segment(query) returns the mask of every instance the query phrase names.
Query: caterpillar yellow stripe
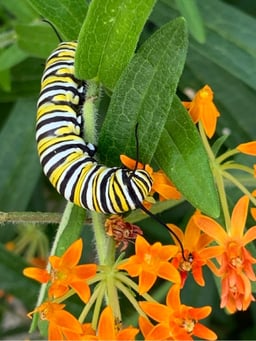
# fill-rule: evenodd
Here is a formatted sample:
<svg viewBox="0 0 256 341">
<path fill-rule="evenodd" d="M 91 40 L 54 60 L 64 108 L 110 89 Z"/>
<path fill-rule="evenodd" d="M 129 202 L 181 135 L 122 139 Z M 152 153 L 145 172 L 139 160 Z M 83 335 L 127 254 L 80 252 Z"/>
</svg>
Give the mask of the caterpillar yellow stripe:
<svg viewBox="0 0 256 341">
<path fill-rule="evenodd" d="M 143 169 L 129 170 L 123 167 L 116 167 L 110 168 L 100 164 L 95 160 L 94 156 L 96 149 L 94 145 L 84 141 L 82 109 L 84 103 L 86 90 L 86 82 L 77 79 L 74 74 L 74 59 L 77 42 L 62 42 L 51 54 L 47 60 L 41 83 L 41 89 L 37 106 L 36 137 L 38 152 L 43 171 L 57 191 L 69 201 L 73 202 L 77 205 L 93 211 L 101 212 L 107 214 L 123 213 L 138 208 L 149 193 L 152 186 L 152 180 L 149 174 Z"/>
</svg>

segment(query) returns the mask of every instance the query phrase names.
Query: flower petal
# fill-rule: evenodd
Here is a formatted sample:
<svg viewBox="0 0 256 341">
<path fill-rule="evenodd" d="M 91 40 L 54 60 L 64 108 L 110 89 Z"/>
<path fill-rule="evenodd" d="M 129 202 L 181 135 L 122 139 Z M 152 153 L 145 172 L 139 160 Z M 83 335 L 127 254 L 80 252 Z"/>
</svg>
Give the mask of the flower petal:
<svg viewBox="0 0 256 341">
<path fill-rule="evenodd" d="M 83 244 L 82 241 L 82 239 L 80 238 L 70 245 L 69 247 L 62 256 L 61 258 L 62 260 L 62 264 L 63 264 L 67 267 L 72 267 L 78 264 L 79 261 L 81 257 Z"/>
<path fill-rule="evenodd" d="M 252 141 L 250 142 L 244 143 L 237 146 L 237 148 L 240 152 L 250 155 L 255 156 L 256 154 L 256 141 Z"/>
<path fill-rule="evenodd" d="M 85 281 L 75 281 L 70 283 L 70 287 L 72 287 L 79 296 L 84 303 L 87 303 L 90 297 L 90 289 L 88 285 Z"/>
<path fill-rule="evenodd" d="M 243 237 L 243 244 L 245 245 L 252 241 L 256 239 L 256 226 L 254 226 L 248 229 Z"/>
<path fill-rule="evenodd" d="M 170 289 L 167 295 L 166 300 L 167 306 L 173 309 L 174 310 L 179 308 L 181 304 L 180 299 L 180 290 L 179 285 L 175 285 L 174 283 Z"/>
<path fill-rule="evenodd" d="M 140 329 L 144 337 L 146 337 L 146 336 L 151 330 L 154 326 L 148 319 L 143 316 L 139 316 L 139 321 L 138 319 Z"/>
<path fill-rule="evenodd" d="M 82 264 L 84 265 L 79 265 L 75 267 L 74 271 L 74 275 L 75 275 L 77 279 L 87 279 L 92 277 L 96 275 L 96 272 L 97 268 L 96 264 Z"/>
<path fill-rule="evenodd" d="M 27 277 L 31 278 L 38 281 L 38 282 L 43 283 L 47 283 L 51 278 L 50 274 L 44 269 L 32 267 L 28 267 L 23 270 L 23 274 Z"/>
<path fill-rule="evenodd" d="M 141 301 L 139 304 L 142 310 L 150 317 L 156 321 L 160 322 L 164 321 L 168 322 L 171 311 L 170 308 L 162 304 L 153 302 Z"/>
<path fill-rule="evenodd" d="M 248 211 L 249 199 L 247 196 L 244 196 L 239 199 L 234 208 L 232 213 L 231 220 L 231 235 L 234 237 L 241 238 L 243 235 L 243 233 L 246 221 Z"/>
<path fill-rule="evenodd" d="M 48 339 L 49 341 L 56 340 L 63 340 L 64 338 L 63 339 L 63 334 L 61 333 L 61 329 L 53 323 L 50 323 L 48 329 Z"/>
<path fill-rule="evenodd" d="M 113 312 L 112 314 L 112 310 L 108 305 L 102 312 L 100 316 L 98 327 L 98 336 L 100 340 L 115 340 L 116 338 L 115 326 Z"/>
<path fill-rule="evenodd" d="M 202 231 L 203 231 L 216 240 L 219 244 L 223 244 L 225 243 L 227 239 L 227 235 L 223 228 L 217 222 L 210 218 L 206 216 L 202 215 L 199 215 L 194 218 L 196 223 Z"/>
<path fill-rule="evenodd" d="M 179 283 L 181 282 L 181 278 L 178 270 L 170 263 L 166 262 L 162 262 L 159 267 L 158 272 L 158 276 L 162 278 L 170 281 L 175 283 Z"/>
<path fill-rule="evenodd" d="M 157 278 L 157 275 L 154 273 L 149 272 L 142 270 L 139 279 L 139 294 L 143 294 L 149 291 L 154 284 Z"/>
<path fill-rule="evenodd" d="M 132 327 L 128 327 L 119 331 L 117 335 L 117 340 L 120 341 L 131 340 L 135 340 L 135 336 L 139 333 L 139 329 Z"/>
<path fill-rule="evenodd" d="M 209 340 L 215 340 L 217 339 L 217 335 L 211 330 L 205 326 L 200 323 L 197 323 L 194 328 L 193 333 L 196 336 L 202 339 Z"/>
</svg>

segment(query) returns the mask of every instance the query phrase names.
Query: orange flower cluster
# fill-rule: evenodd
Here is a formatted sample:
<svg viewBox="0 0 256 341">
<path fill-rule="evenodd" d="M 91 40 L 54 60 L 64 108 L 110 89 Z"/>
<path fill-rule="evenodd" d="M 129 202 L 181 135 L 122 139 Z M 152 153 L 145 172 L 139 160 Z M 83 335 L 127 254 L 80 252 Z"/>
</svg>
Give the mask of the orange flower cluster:
<svg viewBox="0 0 256 341">
<path fill-rule="evenodd" d="M 77 265 L 81 257 L 82 251 L 82 239 L 79 239 L 72 244 L 61 257 L 55 256 L 50 256 L 49 261 L 51 268 L 50 273 L 45 269 L 30 267 L 24 269 L 23 274 L 41 283 L 49 283 L 48 295 L 50 299 L 55 299 L 63 296 L 72 288 L 76 292 L 83 302 L 87 302 L 90 296 L 90 289 L 86 281 L 88 279 L 96 275 L 96 264 L 89 264 Z"/>
<path fill-rule="evenodd" d="M 158 322 L 158 324 L 154 325 L 147 319 L 141 316 L 139 319 L 139 325 L 145 340 L 193 340 L 192 335 L 206 340 L 216 340 L 217 336 L 214 332 L 200 323 L 199 320 L 206 318 L 211 312 L 211 307 L 207 306 L 199 308 L 194 308 L 180 303 L 180 289 L 178 284 L 172 286 L 167 295 L 166 301 L 166 305 L 152 302 L 140 302 L 140 305 L 143 310 L 149 317 Z"/>
<path fill-rule="evenodd" d="M 49 322 L 48 331 L 48 340 L 100 340 L 134 340 L 139 331 L 137 328 L 130 327 L 119 330 L 116 326 L 116 322 L 111 308 L 108 306 L 103 310 L 100 316 L 97 330 L 97 334 L 90 323 L 81 324 L 72 314 L 64 310 L 65 304 L 61 304 L 52 302 L 45 302 L 35 309 L 30 315 L 37 312 L 40 316 L 41 320 L 45 320 Z"/>
<path fill-rule="evenodd" d="M 247 196 L 242 196 L 235 206 L 232 214 L 230 228 L 226 233 L 222 226 L 212 219 L 204 215 L 200 215 L 195 218 L 196 222 L 200 229 L 216 240 L 218 246 L 212 246 L 203 251 L 204 256 L 210 258 L 215 258 L 221 267 L 217 268 L 213 262 L 208 261 L 209 267 L 215 274 L 221 278 L 222 289 L 221 298 L 221 307 L 226 308 L 229 312 L 233 313 L 238 310 L 246 310 L 251 302 L 255 300 L 252 294 L 251 281 L 256 281 L 256 277 L 252 265 L 256 263 L 256 259 L 251 254 L 245 247 L 250 242 L 256 239 L 256 226 L 253 226 L 244 233 L 245 224 L 247 216 L 249 200 Z"/>
</svg>

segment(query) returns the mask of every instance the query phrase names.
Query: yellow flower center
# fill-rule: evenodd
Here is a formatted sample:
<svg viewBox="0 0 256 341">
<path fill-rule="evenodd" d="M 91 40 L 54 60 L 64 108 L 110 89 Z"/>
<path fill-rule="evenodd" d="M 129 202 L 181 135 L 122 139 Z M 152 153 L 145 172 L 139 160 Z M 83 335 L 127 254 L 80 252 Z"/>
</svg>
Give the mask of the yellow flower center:
<svg viewBox="0 0 256 341">
<path fill-rule="evenodd" d="M 187 331 L 185 332 L 192 333 L 195 325 L 195 321 L 191 319 L 187 319 L 183 320 L 182 327 Z"/>
<path fill-rule="evenodd" d="M 189 261 L 183 261 L 180 265 L 181 270 L 189 272 L 190 270 L 191 272 L 192 267 L 192 263 Z"/>
<path fill-rule="evenodd" d="M 209 86 L 205 86 L 205 87 L 198 92 L 198 93 L 200 100 L 207 101 L 207 102 L 211 102 L 213 99 L 213 93 L 210 87 Z"/>
<path fill-rule="evenodd" d="M 148 253 L 145 253 L 144 258 L 145 263 L 148 263 L 146 264 L 151 265 L 152 261 L 152 255 Z"/>
<path fill-rule="evenodd" d="M 232 266 L 236 267 L 237 268 L 242 268 L 243 266 L 243 260 L 238 256 L 236 257 L 231 259 L 230 261 Z"/>
</svg>

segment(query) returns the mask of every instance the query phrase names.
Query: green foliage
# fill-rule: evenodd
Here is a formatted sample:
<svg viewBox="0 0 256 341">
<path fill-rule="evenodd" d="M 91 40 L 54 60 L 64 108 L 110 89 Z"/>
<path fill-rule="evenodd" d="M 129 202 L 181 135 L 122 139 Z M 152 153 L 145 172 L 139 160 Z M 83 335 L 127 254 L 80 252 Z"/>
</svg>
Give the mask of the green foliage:
<svg viewBox="0 0 256 341">
<path fill-rule="evenodd" d="M 104 163 L 111 164 L 117 164 L 121 153 L 135 157 L 135 127 L 138 122 L 139 126 L 139 143 L 140 159 L 145 163 L 149 163 L 152 159 L 169 113 L 174 95 L 183 67 L 185 60 L 187 48 L 187 31 L 185 23 L 183 19 L 179 18 L 161 28 L 149 39 L 141 46 L 122 75 L 113 94 L 107 114 L 102 127 L 99 143 L 99 152 Z"/>
<path fill-rule="evenodd" d="M 183 194 L 194 206 L 199 208 L 204 212 L 214 217 L 219 217 L 219 206 L 218 197 L 212 177 L 210 176 L 211 172 L 205 151 L 202 145 L 193 123 L 188 117 L 187 112 L 177 97 L 175 97 L 163 132 L 155 153 L 155 158 L 160 169 L 163 169 L 165 173 L 169 176 Z"/>
<path fill-rule="evenodd" d="M 6 250 L 2 244 L 0 244 L 0 260 L 1 258 L 0 267 L 1 272 L 4 276 L 4 280 L 1 280 L 1 290 L 3 290 L 10 294 L 14 295 L 16 297 L 22 298 L 22 301 L 28 309 L 34 309 L 34 299 L 37 294 L 40 285 L 22 275 L 22 270 L 28 265 L 20 256 L 16 255 L 11 252 Z"/>
<path fill-rule="evenodd" d="M 45 18 L 55 25 L 56 28 L 60 33 L 63 40 L 76 40 L 78 35 L 88 7 L 84 0 L 76 0 L 75 2 L 70 0 L 47 0 L 49 1 L 41 0 L 27 0 L 36 10 L 43 18 Z"/>
<path fill-rule="evenodd" d="M 109 0 L 105 1 L 97 0 L 92 2 L 80 33 L 78 41 L 79 42 L 76 57 L 75 65 L 77 77 L 81 79 L 88 79 L 97 78 L 106 87 L 110 89 L 114 88 L 116 82 L 119 78 L 121 73 L 128 63 L 134 53 L 139 36 L 156 0 L 130 0 L 120 3 L 120 0 Z"/>
<path fill-rule="evenodd" d="M 58 39 L 50 26 L 42 21 L 42 17 L 50 21 L 64 40 L 79 40 L 79 45 L 76 60 L 76 74 L 82 78 L 94 78 L 104 86 L 99 116 L 99 138 L 98 153 L 100 160 L 110 166 L 119 164 L 119 154 L 124 153 L 132 157 L 136 157 L 135 126 L 139 122 L 138 129 L 140 160 L 163 169 L 192 205 L 213 216 L 218 216 L 218 202 L 206 155 L 200 142 L 196 129 L 175 94 L 184 100 L 188 88 L 196 90 L 208 83 L 214 90 L 215 102 L 221 113 L 218 123 L 217 135 L 222 135 L 224 129 L 232 132 L 230 136 L 217 140 L 215 150 L 233 147 L 240 143 L 256 139 L 255 126 L 255 59 L 256 55 L 255 40 L 256 21 L 252 2 L 235 2 L 215 0 L 193 1 L 169 0 L 127 1 L 125 6 L 116 0 L 99 1 L 93 0 L 89 6 L 85 0 L 0 0 L 0 100 L 1 104 L 0 127 L 0 211 L 27 211 L 32 210 L 63 211 L 63 201 L 49 185 L 47 180 L 43 177 L 35 146 L 35 124 L 36 106 L 45 59 L 58 43 Z M 9 252 L 0 243 L 0 269 L 1 273 L 0 288 L 20 299 L 27 309 L 32 310 L 39 285 L 22 276 L 21 271 L 26 265 L 22 258 Z M 219 328 L 221 338 L 226 339 L 256 337 L 253 308 L 247 313 L 248 321 L 254 321 L 248 328 L 241 324 L 241 328 L 234 329 L 236 318 L 219 312 L 209 323 Z M 58 255 L 78 236 L 84 224 L 84 211 L 75 206 L 66 222 L 62 241 L 57 248 Z M 166 220 L 185 225 L 184 203 L 167 203 L 157 205 L 158 214 L 165 210 Z M 185 295 L 191 297 L 191 304 L 206 304 L 218 304 L 215 286 L 213 285 L 203 292 L 187 291 Z M 230 202 L 233 203 L 239 194 L 230 186 Z M 9 235 L 10 225 L 2 225 L 0 236 Z M 188 43 L 186 23 L 179 15 L 185 16 L 191 36 Z M 145 233 L 152 237 L 155 232 L 147 229 Z M 251 189 L 255 188 L 255 182 L 248 180 Z M 50 241 L 54 233 L 52 227 L 49 236 Z M 162 287 L 157 292 L 161 298 Z M 253 161 L 247 158 L 249 166 Z"/>
</svg>

